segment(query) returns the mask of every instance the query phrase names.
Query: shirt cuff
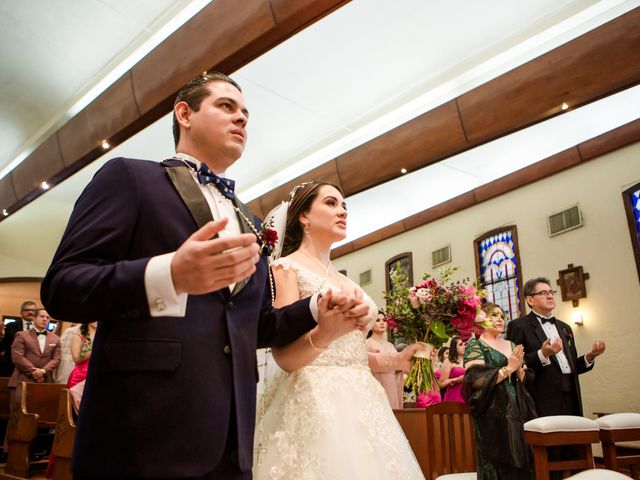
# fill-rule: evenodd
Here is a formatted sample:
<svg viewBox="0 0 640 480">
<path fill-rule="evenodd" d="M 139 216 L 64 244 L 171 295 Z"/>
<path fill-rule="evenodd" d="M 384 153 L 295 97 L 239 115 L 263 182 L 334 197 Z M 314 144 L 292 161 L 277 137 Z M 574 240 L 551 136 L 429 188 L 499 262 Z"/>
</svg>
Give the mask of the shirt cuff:
<svg viewBox="0 0 640 480">
<path fill-rule="evenodd" d="M 145 288 L 150 315 L 153 317 L 184 317 L 186 313 L 186 309 L 188 294 L 184 293 L 178 294 L 175 290 L 171 275 L 171 264 L 175 251 L 167 254 L 152 257 L 146 265 L 144 278 L 145 284 Z"/>
<path fill-rule="evenodd" d="M 590 362 L 587 360 L 587 356 L 585 354 L 584 359 L 586 368 L 590 368 L 594 363 L 595 362 L 595 358 L 594 360 Z"/>
<path fill-rule="evenodd" d="M 541 349 L 539 350 L 538 351 L 538 356 L 543 366 L 547 366 L 551 364 L 551 363 L 550 359 L 544 356 Z"/>
<path fill-rule="evenodd" d="M 309 309 L 311 314 L 313 318 L 316 322 L 317 324 L 318 320 L 319 312 L 317 302 L 318 304 L 318 292 L 310 297 Z"/>
</svg>

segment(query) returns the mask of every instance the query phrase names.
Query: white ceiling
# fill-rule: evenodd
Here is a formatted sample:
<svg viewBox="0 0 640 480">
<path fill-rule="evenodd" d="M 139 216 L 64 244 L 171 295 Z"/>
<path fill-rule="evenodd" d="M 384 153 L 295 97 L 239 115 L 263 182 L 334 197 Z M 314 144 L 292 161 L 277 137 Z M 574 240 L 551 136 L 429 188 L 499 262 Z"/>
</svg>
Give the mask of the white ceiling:
<svg viewBox="0 0 640 480">
<path fill-rule="evenodd" d="M 430 0 L 355 0 L 231 75 L 241 84 L 251 115 L 246 153 L 227 173 L 237 180 L 241 198 L 249 200 L 426 111 L 640 5 L 640 1 L 557 0 L 486 0 L 482 2 L 459 0 L 445 2 Z M 43 0 L 26 0 L 14 3 L 0 3 L 1 23 L 16 35 L 22 22 L 32 31 L 45 29 L 48 38 L 25 34 L 22 43 L 4 42 L 0 52 L 11 67 L 0 74 L 0 120 L 12 134 L 0 130 L 0 167 L 21 149 L 27 139 L 67 108 L 104 72 L 114 67 L 114 59 L 122 59 L 188 2 L 138 1 L 59 0 L 47 2 L 62 20 L 59 24 L 40 12 Z M 24 225 L 46 225 L 55 243 L 78 193 L 106 159 L 119 155 L 160 160 L 172 154 L 170 116 L 166 116 L 4 221 L 0 223 L 0 259 L 20 250 L 9 242 Z M 459 166 L 455 157 L 430 170 L 429 178 L 437 183 L 440 172 L 448 178 L 455 169 L 471 177 L 471 189 L 496 174 Z M 350 209 L 352 217 L 370 218 L 366 210 L 372 206 L 371 196 L 379 194 L 373 189 L 351 199 L 358 210 Z M 4 88 L 36 79 L 36 87 L 28 97 Z M 12 269 L 22 266 L 40 276 L 45 268 L 27 259 L 19 263 L 12 257 Z M 100 27 L 88 31 L 78 23 L 96 24 L 88 20 L 101 15 Z M 358 227 L 350 230 L 349 241 L 369 232 Z M 78 72 L 88 72 L 85 77 L 64 90 Z M 0 277 L 25 275 L 20 272 L 6 272 L 0 264 Z M 494 161 L 495 173 L 511 168 Z M 404 182 L 419 178 L 417 172 L 398 180 Z M 126 38 L 113 34 L 119 31 L 135 31 Z M 11 118 L 25 109 L 28 114 L 18 120 Z M 38 51 L 38 59 L 23 54 L 28 51 Z M 480 147 L 477 154 L 486 159 L 487 152 Z M 10 138 L 18 139 L 8 153 Z M 103 47 L 111 53 L 97 55 Z M 32 103 L 43 109 L 34 113 Z M 55 245 L 42 248 L 51 253 Z"/>
</svg>

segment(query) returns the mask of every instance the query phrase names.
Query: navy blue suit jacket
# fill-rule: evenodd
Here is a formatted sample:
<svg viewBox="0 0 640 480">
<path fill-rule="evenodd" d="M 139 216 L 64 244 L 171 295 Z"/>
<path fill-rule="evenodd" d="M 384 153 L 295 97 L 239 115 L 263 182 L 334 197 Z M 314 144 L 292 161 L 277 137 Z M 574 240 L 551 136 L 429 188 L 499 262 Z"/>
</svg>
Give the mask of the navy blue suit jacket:
<svg viewBox="0 0 640 480">
<path fill-rule="evenodd" d="M 215 467 L 224 452 L 231 415 L 235 413 L 237 461 L 242 471 L 251 469 L 257 380 L 256 347 L 287 344 L 315 325 L 305 299 L 283 309 L 271 308 L 267 259 L 262 257 L 254 274 L 238 293 L 225 288 L 208 294 L 188 297 L 185 317 L 150 317 L 144 283 L 144 271 L 150 257 L 174 251 L 198 228 L 195 220 L 167 174 L 167 168 L 184 168 L 178 163 L 163 165 L 156 162 L 118 158 L 107 162 L 81 194 L 42 286 L 41 297 L 51 316 L 75 322 L 99 321 L 79 416 L 74 455 L 74 474 L 83 476 L 186 477 L 203 475 Z"/>
<path fill-rule="evenodd" d="M 575 403 L 577 411 L 571 412 L 563 410 L 561 398 L 562 386 L 562 372 L 555 356 L 550 357 L 551 365 L 543 366 L 538 356 L 538 351 L 547 338 L 535 314 L 531 311 L 529 314 L 509 322 L 507 329 L 507 338 L 514 343 L 523 345 L 525 353 L 525 360 L 527 367 L 534 369 L 535 375 L 533 383 L 528 389 L 535 401 L 538 417 L 553 415 L 582 415 L 581 393 L 578 375 L 590 370 L 593 366 L 587 367 L 583 356 L 578 357 L 572 330 L 568 324 L 556 319 L 556 326 L 560 338 L 563 344 L 563 349 L 572 371 L 571 376 L 576 396 Z"/>
</svg>

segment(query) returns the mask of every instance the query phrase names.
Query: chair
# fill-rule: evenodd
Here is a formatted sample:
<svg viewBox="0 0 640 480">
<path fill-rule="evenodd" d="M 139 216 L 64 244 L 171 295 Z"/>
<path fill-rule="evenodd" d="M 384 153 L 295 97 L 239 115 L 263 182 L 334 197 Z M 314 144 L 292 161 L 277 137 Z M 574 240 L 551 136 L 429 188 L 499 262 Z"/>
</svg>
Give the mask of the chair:
<svg viewBox="0 0 640 480">
<path fill-rule="evenodd" d="M 636 441 L 640 440 L 640 413 L 618 413 L 604 416 L 595 420 L 600 429 L 600 438 L 602 445 L 605 468 L 620 472 L 622 466 L 628 466 L 632 477 L 637 479 L 640 478 L 640 454 L 632 454 L 630 455 L 620 454 L 616 447 L 616 442 L 631 441 Z"/>
<path fill-rule="evenodd" d="M 474 434 L 470 412 L 468 405 L 455 402 L 443 402 L 426 408 L 429 467 L 427 478 L 432 479 L 462 480 L 475 478 L 476 462 L 476 454 Z"/>
<path fill-rule="evenodd" d="M 406 408 L 393 411 L 406 437 L 424 475 L 426 476 L 429 470 L 428 459 L 428 453 L 429 447 L 426 429 L 426 416 L 425 409 L 421 408 Z"/>
<path fill-rule="evenodd" d="M 568 471 L 594 468 L 594 463 L 591 443 L 599 443 L 599 431 L 598 424 L 594 421 L 584 417 L 563 415 L 541 417 L 524 423 L 524 440 L 533 447 L 535 467 L 536 480 L 549 480 L 549 472 L 554 471 Z M 562 446 L 565 445 L 577 445 L 582 453 L 579 459 L 571 460 L 549 461 L 547 448 L 553 446 Z"/>
</svg>

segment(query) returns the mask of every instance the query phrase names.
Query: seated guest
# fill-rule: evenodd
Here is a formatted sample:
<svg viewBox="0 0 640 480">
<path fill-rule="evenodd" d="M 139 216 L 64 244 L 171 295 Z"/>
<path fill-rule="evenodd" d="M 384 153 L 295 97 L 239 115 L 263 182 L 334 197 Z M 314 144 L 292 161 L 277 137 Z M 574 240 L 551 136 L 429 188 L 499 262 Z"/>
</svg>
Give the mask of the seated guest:
<svg viewBox="0 0 640 480">
<path fill-rule="evenodd" d="M 522 345 L 517 346 L 500 337 L 505 328 L 504 311 L 495 303 L 486 303 L 481 306 L 492 326 L 484 329 L 478 340 L 472 338 L 468 341 L 464 355 L 464 363 L 466 370 L 462 393 L 470 408 L 474 421 L 477 461 L 477 480 L 520 480 L 533 479 L 533 472 L 530 460 L 530 451 L 524 442 L 523 424 L 536 416 L 533 400 L 524 386 L 532 383 L 533 373 L 523 364 L 524 352 Z"/>
<path fill-rule="evenodd" d="M 409 345 L 399 354 L 392 343 L 386 340 L 385 335 L 387 328 L 386 314 L 381 310 L 379 310 L 371 331 L 371 335 L 366 341 L 369 366 L 374 376 L 381 384 L 385 390 L 392 409 L 403 409 L 403 391 L 404 377 L 403 372 L 409 370 L 411 358 L 416 351 L 421 348 L 418 344 Z"/>
<path fill-rule="evenodd" d="M 466 343 L 456 336 L 451 339 L 448 356 L 444 361 L 440 370 L 440 375 L 439 384 L 447 389 L 443 399 L 444 401 L 465 403 L 461 393 L 462 386 L 465 370 L 463 364 L 463 360 Z"/>
</svg>

